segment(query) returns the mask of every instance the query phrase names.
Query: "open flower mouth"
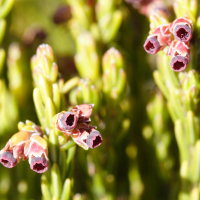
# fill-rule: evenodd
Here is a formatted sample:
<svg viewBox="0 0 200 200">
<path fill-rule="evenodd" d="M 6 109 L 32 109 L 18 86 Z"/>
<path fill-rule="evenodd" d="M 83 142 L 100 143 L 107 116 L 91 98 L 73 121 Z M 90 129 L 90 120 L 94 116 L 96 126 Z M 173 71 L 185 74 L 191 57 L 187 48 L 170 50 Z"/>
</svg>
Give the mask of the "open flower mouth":
<svg viewBox="0 0 200 200">
<path fill-rule="evenodd" d="M 187 66 L 188 62 L 187 58 L 179 55 L 174 57 L 173 57 L 170 63 L 170 65 L 174 71 L 179 72 L 185 70 L 185 69 Z"/>
<path fill-rule="evenodd" d="M 174 30 L 174 35 L 176 39 L 182 42 L 188 42 L 191 38 L 192 37 L 191 28 L 186 25 L 177 25 Z"/>
<path fill-rule="evenodd" d="M 147 38 L 146 42 L 145 40 L 144 48 L 147 53 L 152 54 L 156 54 L 161 48 L 161 47 L 156 37 L 149 37 L 151 38 Z"/>
<path fill-rule="evenodd" d="M 30 168 L 34 171 L 38 173 L 44 173 L 48 168 L 48 164 L 47 160 L 43 157 L 35 157 L 31 159 Z"/>
<path fill-rule="evenodd" d="M 103 140 L 101 135 L 98 131 L 95 131 L 91 132 L 86 141 L 86 143 L 91 149 L 92 147 L 92 149 L 97 147 L 100 146 Z"/>
<path fill-rule="evenodd" d="M 61 122 L 64 128 L 68 130 L 71 129 L 75 128 L 77 124 L 77 115 L 76 117 L 75 113 L 71 112 L 66 112 L 61 118 Z"/>
<path fill-rule="evenodd" d="M 1 164 L 8 168 L 10 168 L 14 167 L 17 163 L 17 158 L 16 160 L 10 152 L 5 152 L 0 155 L 0 160 Z"/>
</svg>

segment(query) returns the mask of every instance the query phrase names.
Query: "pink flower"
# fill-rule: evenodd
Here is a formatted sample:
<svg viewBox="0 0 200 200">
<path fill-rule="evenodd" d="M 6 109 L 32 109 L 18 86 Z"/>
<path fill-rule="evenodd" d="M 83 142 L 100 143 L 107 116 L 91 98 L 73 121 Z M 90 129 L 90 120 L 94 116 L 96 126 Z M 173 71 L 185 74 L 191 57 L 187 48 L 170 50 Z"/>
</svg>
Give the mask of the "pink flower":
<svg viewBox="0 0 200 200">
<path fill-rule="evenodd" d="M 100 135 L 99 131 L 94 130 L 91 132 L 90 133 L 86 140 L 86 144 L 91 148 L 92 148 L 92 149 L 97 147 L 100 146 L 103 140 L 101 134 Z"/>
<path fill-rule="evenodd" d="M 1 164 L 2 164 L 6 167 L 10 168 L 14 167 L 17 163 L 19 163 L 22 158 L 25 159 L 24 154 L 24 148 L 25 144 L 29 139 L 33 132 L 24 131 L 20 131 L 12 136 L 6 144 L 4 148 L 0 151 L 0 160 Z"/>
<path fill-rule="evenodd" d="M 193 26 L 192 21 L 191 21 L 188 19 L 184 17 L 180 17 L 182 18 L 179 18 L 173 21 L 170 25 L 170 32 L 173 33 L 174 37 L 178 40 L 182 42 L 188 42 L 192 37 L 192 28 Z"/>
<path fill-rule="evenodd" d="M 71 132 L 77 125 L 78 120 L 79 116 L 76 112 L 72 112 L 68 111 L 70 112 L 63 112 L 59 113 L 53 117 L 53 123 L 57 129 L 69 136 L 70 134 L 71 136 Z"/>
<path fill-rule="evenodd" d="M 80 146 L 86 150 L 90 149 L 88 148 L 92 148 L 92 149 L 97 147 L 100 146 L 103 140 L 101 135 L 93 126 L 89 126 L 89 129 L 81 128 L 75 128 L 73 131 L 71 136 L 74 141 Z"/>
<path fill-rule="evenodd" d="M 24 149 L 24 154 L 26 158 L 28 158 L 30 166 L 30 168 L 34 171 L 38 173 L 44 173 L 48 168 L 48 146 L 46 140 L 44 140 L 41 136 L 35 135 L 37 136 L 32 136 L 26 143 Z"/>
<path fill-rule="evenodd" d="M 189 56 L 190 50 L 189 43 L 182 42 L 175 40 L 173 42 L 172 40 L 170 47 L 168 51 L 168 55 L 172 57 L 170 64 L 171 67 L 174 71 L 179 72 L 185 70 L 189 61 Z"/>
<path fill-rule="evenodd" d="M 147 53 L 154 54 L 161 50 L 169 44 L 170 44 L 171 40 L 171 34 L 169 30 L 169 25 L 161 25 L 152 31 L 151 32 L 151 33 L 147 38 L 144 45 L 144 48 Z"/>
</svg>

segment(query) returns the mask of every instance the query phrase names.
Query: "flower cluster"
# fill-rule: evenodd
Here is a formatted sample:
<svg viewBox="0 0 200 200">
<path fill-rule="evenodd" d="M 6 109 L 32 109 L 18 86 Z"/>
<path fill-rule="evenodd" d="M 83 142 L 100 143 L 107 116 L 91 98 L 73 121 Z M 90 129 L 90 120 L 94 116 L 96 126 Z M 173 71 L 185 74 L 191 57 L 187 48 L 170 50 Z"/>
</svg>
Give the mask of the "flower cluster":
<svg viewBox="0 0 200 200">
<path fill-rule="evenodd" d="M 8 168 L 12 168 L 13 167 L 18 163 L 19 163 L 21 159 L 25 160 L 28 159 L 30 166 L 30 168 L 34 171 L 38 173 L 42 173 L 46 171 L 48 168 L 48 146 L 46 141 L 42 136 L 42 132 L 40 128 L 38 126 L 34 125 L 26 125 L 17 133 L 12 136 L 6 144 L 4 148 L 0 151 L 0 160 L 1 164 Z"/>
<path fill-rule="evenodd" d="M 154 54 L 161 50 L 167 46 L 170 46 L 166 55 L 171 56 L 171 60 L 170 65 L 173 70 L 177 72 L 184 71 L 187 66 L 189 61 L 189 57 L 190 49 L 189 42 L 192 37 L 192 31 L 193 25 L 191 21 L 187 18 L 186 17 L 182 17 L 175 20 L 170 24 L 166 24 L 158 26 L 158 27 L 153 30 L 150 31 L 150 35 L 147 38 L 144 44 L 144 48 L 147 53 Z"/>
<path fill-rule="evenodd" d="M 89 148 L 93 148 L 97 147 L 101 144 L 103 140 L 101 134 L 96 130 L 97 128 L 96 126 L 88 125 L 91 121 L 90 117 L 92 113 L 93 109 L 93 105 L 91 104 L 82 104 L 74 107 L 69 111 L 64 111 L 59 113 L 53 117 L 53 122 L 56 128 L 66 135 L 67 136 L 71 136 L 74 141 L 80 146 L 86 150 Z"/>
</svg>

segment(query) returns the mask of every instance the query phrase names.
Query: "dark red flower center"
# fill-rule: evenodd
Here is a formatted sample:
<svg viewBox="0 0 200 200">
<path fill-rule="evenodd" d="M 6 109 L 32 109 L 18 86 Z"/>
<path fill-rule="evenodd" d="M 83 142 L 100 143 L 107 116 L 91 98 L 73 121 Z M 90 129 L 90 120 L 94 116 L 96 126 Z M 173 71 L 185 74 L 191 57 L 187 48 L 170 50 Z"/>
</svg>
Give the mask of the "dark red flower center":
<svg viewBox="0 0 200 200">
<path fill-rule="evenodd" d="M 177 36 L 182 39 L 186 40 L 189 34 L 184 28 L 180 28 L 177 32 Z"/>
<path fill-rule="evenodd" d="M 14 158 L 12 154 L 13 153 L 7 152 L 5 152 L 1 154 L 0 157 L 0 161 L 2 164 L 3 165 L 8 168 L 10 168 L 14 167 L 17 163 L 17 159 Z"/>
<path fill-rule="evenodd" d="M 30 168 L 34 171 L 38 173 L 44 173 L 48 168 L 48 164 L 47 160 L 43 157 L 33 157 L 31 160 L 30 164 Z"/>
<path fill-rule="evenodd" d="M 102 138 L 99 136 L 98 135 L 94 141 L 93 142 L 93 146 L 92 144 L 93 148 L 94 148 L 100 144 L 102 143 Z"/>
<path fill-rule="evenodd" d="M 172 67 L 176 70 L 178 70 L 184 67 L 184 63 L 179 61 L 178 61 L 174 63 L 174 67 Z"/>
<path fill-rule="evenodd" d="M 67 117 L 66 122 L 66 123 L 68 126 L 72 126 L 74 122 L 74 115 L 71 115 L 71 114 Z"/>
<path fill-rule="evenodd" d="M 39 171 L 43 170 L 46 166 L 42 165 L 44 164 L 38 163 L 40 164 L 36 163 L 33 167 L 34 172 L 35 171 Z"/>
</svg>

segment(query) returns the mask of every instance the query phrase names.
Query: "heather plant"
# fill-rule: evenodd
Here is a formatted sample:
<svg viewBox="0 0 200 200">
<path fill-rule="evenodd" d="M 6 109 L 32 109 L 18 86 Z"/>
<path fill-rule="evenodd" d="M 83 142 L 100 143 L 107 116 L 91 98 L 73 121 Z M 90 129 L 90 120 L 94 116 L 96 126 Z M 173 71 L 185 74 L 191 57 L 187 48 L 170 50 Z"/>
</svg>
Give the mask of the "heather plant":
<svg viewBox="0 0 200 200">
<path fill-rule="evenodd" d="M 0 199 L 5 199 L 82 200 L 90 199 L 99 200 L 129 199 L 134 200 L 159 199 L 166 200 L 199 200 L 200 155 L 199 126 L 199 29 L 199 0 L 175 0 L 167 2 L 160 0 L 66 0 L 23 1 L 17 0 L 0 0 L 0 141 Z"/>
</svg>

